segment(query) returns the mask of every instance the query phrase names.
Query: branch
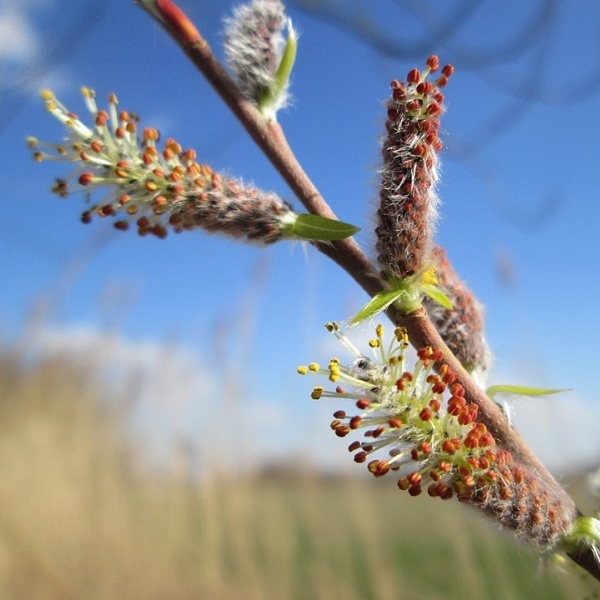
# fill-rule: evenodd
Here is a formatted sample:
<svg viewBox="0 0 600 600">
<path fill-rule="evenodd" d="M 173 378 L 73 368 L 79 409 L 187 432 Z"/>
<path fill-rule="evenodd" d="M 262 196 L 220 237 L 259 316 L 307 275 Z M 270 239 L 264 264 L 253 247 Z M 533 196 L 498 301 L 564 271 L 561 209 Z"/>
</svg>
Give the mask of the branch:
<svg viewBox="0 0 600 600">
<path fill-rule="evenodd" d="M 152 16 L 170 34 L 192 62 L 210 83 L 309 212 L 328 218 L 337 218 L 302 168 L 290 148 L 280 125 L 274 121 L 269 122 L 247 101 L 241 97 L 235 84 L 214 56 L 208 44 L 183 13 L 169 0 L 138 0 L 138 4 Z M 479 406 L 479 417 L 496 440 L 537 476 L 544 487 L 558 499 L 566 509 L 579 514 L 573 501 L 511 426 L 498 407 L 474 382 L 445 344 L 423 308 L 404 316 L 391 307 L 386 313 L 392 322 L 407 329 L 411 343 L 417 348 L 428 346 L 441 350 L 447 363 L 465 389 L 465 398 Z M 388 287 L 373 264 L 353 239 L 346 239 L 341 241 L 313 244 L 323 253 L 339 265 L 372 297 Z M 571 558 L 600 581 L 600 569 L 591 550 L 583 550 L 577 554 L 570 554 Z"/>
</svg>

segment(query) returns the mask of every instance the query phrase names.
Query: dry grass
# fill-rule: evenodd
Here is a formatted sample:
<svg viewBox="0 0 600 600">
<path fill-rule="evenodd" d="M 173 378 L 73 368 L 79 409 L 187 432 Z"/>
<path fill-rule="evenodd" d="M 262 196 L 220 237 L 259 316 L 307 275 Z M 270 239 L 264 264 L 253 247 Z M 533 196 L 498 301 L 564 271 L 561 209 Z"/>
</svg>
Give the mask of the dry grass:
<svg viewBox="0 0 600 600">
<path fill-rule="evenodd" d="M 413 499 L 397 491 L 391 481 L 325 479 L 305 474 L 300 477 L 255 477 L 240 481 L 215 477 L 190 483 L 176 468 L 164 478 L 136 469 L 145 448 L 135 445 L 125 425 L 127 417 L 114 400 L 111 408 L 102 398 L 103 386 L 88 368 L 59 360 L 37 362 L 28 367 L 13 352 L 0 359 L 0 597 L 13 600 L 204 599 L 415 599 L 550 599 L 583 597 L 579 580 L 575 576 L 536 575 L 538 558 L 495 532 L 464 507 L 427 498 Z"/>
</svg>

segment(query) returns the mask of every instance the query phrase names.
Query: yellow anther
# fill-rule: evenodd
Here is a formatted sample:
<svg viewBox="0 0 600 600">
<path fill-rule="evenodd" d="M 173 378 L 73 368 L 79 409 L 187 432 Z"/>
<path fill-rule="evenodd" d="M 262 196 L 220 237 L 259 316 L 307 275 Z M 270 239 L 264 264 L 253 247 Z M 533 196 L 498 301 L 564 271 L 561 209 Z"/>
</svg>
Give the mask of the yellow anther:
<svg viewBox="0 0 600 600">
<path fill-rule="evenodd" d="M 324 388 L 320 386 L 314 388 L 311 394 L 311 399 L 316 400 L 320 399 L 324 390 Z"/>
<path fill-rule="evenodd" d="M 317 363 L 310 363 L 308 366 L 309 370 L 315 372 L 319 370 L 320 369 L 320 365 Z"/>
<path fill-rule="evenodd" d="M 305 366 L 300 366 L 297 368 L 297 372 L 302 375 L 304 375 L 308 372 L 308 368 Z"/>
<path fill-rule="evenodd" d="M 421 283 L 428 285 L 437 285 L 439 282 L 437 276 L 435 267 L 432 266 L 423 272 L 421 279 Z"/>
<path fill-rule="evenodd" d="M 332 358 L 329 363 L 329 367 L 330 369 L 333 367 L 339 367 L 339 359 L 335 358 Z"/>
<path fill-rule="evenodd" d="M 28 136 L 26 141 L 29 148 L 32 149 L 36 148 L 36 147 L 38 143 L 38 139 L 32 136 Z"/>
<path fill-rule="evenodd" d="M 95 91 L 85 86 L 81 88 L 81 92 L 84 97 L 89 98 L 95 98 Z"/>
<path fill-rule="evenodd" d="M 379 347 L 380 343 L 379 340 L 375 339 L 373 339 L 369 341 L 369 345 L 371 348 L 375 348 Z"/>
<path fill-rule="evenodd" d="M 397 327 L 394 333 L 397 341 L 401 343 L 407 344 L 408 342 L 408 333 L 405 327 Z"/>
<path fill-rule="evenodd" d="M 42 99 L 46 101 L 49 101 L 55 98 L 54 94 L 52 91 L 48 90 L 43 90 L 40 94 Z"/>
<path fill-rule="evenodd" d="M 378 338 L 382 338 L 384 333 L 384 330 L 383 325 L 379 324 L 376 327 L 376 334 Z"/>
</svg>

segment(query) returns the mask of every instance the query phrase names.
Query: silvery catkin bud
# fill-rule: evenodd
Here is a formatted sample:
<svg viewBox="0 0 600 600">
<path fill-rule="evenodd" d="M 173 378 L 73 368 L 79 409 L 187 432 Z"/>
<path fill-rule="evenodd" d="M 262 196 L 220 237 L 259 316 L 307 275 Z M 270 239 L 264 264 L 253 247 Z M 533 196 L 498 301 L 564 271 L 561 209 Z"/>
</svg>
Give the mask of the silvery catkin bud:
<svg viewBox="0 0 600 600">
<path fill-rule="evenodd" d="M 285 15 L 284 5 L 278 0 L 253 0 L 252 2 L 235 8 L 232 16 L 225 19 L 225 51 L 227 63 L 233 73 L 239 90 L 243 97 L 251 102 L 269 118 L 275 118 L 276 112 L 287 104 L 288 96 L 287 87 L 296 49 L 296 34 L 289 19 Z M 287 39 L 283 35 L 284 28 L 287 28 Z"/>
<path fill-rule="evenodd" d="M 384 276 L 402 280 L 421 272 L 429 267 L 436 220 L 438 199 L 435 188 L 438 177 L 438 153 L 442 146 L 438 133 L 444 98 L 440 89 L 446 85 L 453 72 L 452 65 L 445 65 L 436 81 L 429 81 L 428 76 L 439 69 L 439 59 L 435 56 L 430 56 L 423 74 L 415 68 L 408 73 L 407 82 L 391 81 L 392 97 L 387 104 L 386 136 L 382 148 L 383 162 L 381 169 L 380 205 L 377 212 L 376 243 L 377 258 Z"/>
</svg>

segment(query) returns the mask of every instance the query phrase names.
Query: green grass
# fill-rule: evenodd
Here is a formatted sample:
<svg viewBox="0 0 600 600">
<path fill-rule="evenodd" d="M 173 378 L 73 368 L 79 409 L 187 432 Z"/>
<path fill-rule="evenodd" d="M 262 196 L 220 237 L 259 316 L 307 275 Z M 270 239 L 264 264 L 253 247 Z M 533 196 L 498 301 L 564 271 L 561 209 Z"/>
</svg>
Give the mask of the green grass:
<svg viewBox="0 0 600 600">
<path fill-rule="evenodd" d="M 585 590 L 577 575 L 541 569 L 538 554 L 519 546 L 467 507 L 426 497 L 412 498 L 398 491 L 392 478 L 326 478 L 290 467 L 284 476 L 226 477 L 217 471 L 201 481 L 189 482 L 178 469 L 159 477 L 135 467 L 144 459 L 145 447 L 134 442 L 125 424 L 127 420 L 125 392 L 109 404 L 102 399 L 106 391 L 92 370 L 60 360 L 39 362 L 25 369 L 14 353 L 0 358 L 0 598 L 19 600 L 81 599 L 90 600 L 284 599 L 405 600 L 461 599 L 501 600 L 582 598 Z"/>
</svg>

